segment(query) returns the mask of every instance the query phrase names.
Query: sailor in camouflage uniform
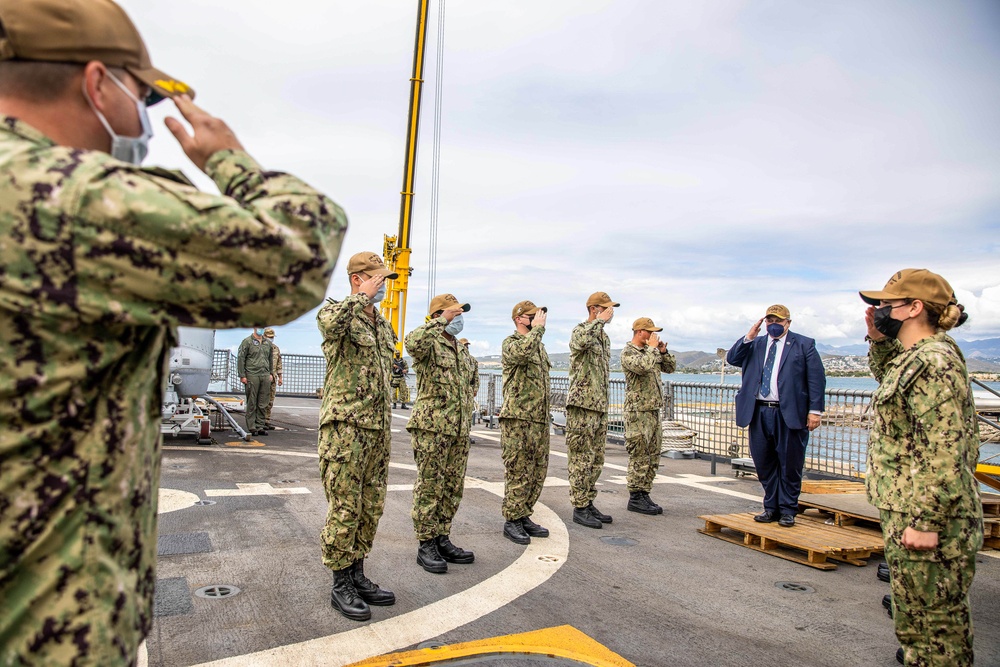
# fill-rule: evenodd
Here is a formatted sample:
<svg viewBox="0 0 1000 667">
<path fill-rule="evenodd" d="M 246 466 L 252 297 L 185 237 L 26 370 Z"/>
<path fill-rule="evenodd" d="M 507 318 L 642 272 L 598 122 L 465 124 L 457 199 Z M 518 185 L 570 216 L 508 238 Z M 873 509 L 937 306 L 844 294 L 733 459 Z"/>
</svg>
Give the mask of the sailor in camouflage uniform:
<svg viewBox="0 0 1000 667">
<path fill-rule="evenodd" d="M 235 328 L 266 321 L 285 324 L 321 302 L 347 225 L 343 211 L 333 202 L 292 175 L 265 170 L 246 153 L 226 124 L 193 105 L 186 86 L 152 67 L 140 36 L 120 7 L 107 0 L 0 0 L 0 320 L 0 548 L 0 664 L 107 666 L 134 664 L 139 644 L 151 628 L 157 545 L 156 524 L 160 463 L 160 412 L 169 352 L 176 342 L 176 327 Z M 148 137 L 145 104 L 171 95 L 193 134 L 175 119 L 167 124 L 189 158 L 215 181 L 223 195 L 200 193 L 179 173 L 144 168 L 111 155 L 140 160 Z"/>
<path fill-rule="evenodd" d="M 621 352 L 621 365 L 626 381 L 624 412 L 626 450 L 629 455 L 627 486 L 630 495 L 627 510 L 650 515 L 662 514 L 662 507 L 651 500 L 649 492 L 658 470 L 662 443 L 661 409 L 664 403 L 661 373 L 674 373 L 677 360 L 667 352 L 667 344 L 656 335 L 663 329 L 656 327 L 651 318 L 639 318 L 632 324 L 633 338 Z"/>
<path fill-rule="evenodd" d="M 470 399 L 472 406 L 472 414 L 470 414 L 470 429 L 475 421 L 475 413 L 479 409 L 476 403 L 476 398 L 480 384 L 479 371 L 479 365 L 477 359 L 471 354 L 470 347 L 470 341 L 466 338 L 460 338 L 459 342 L 465 349 L 467 353 L 464 357 L 474 380 L 469 387 Z M 476 440 L 471 435 L 471 429 L 470 431 L 470 444 L 476 444 Z"/>
<path fill-rule="evenodd" d="M 432 298 L 429 310 L 429 321 L 406 336 L 405 347 L 412 359 L 417 377 L 417 396 L 407 428 L 411 435 L 413 451 L 418 473 L 413 492 L 412 520 L 419 544 L 417 562 L 429 573 L 446 573 L 448 563 L 468 564 L 474 562 L 474 553 L 455 546 L 450 540 L 451 524 L 464 492 L 464 478 L 468 457 L 472 402 L 470 388 L 478 378 L 473 375 L 468 352 L 456 339 L 463 326 L 463 313 L 470 309 L 469 304 L 462 304 L 450 293 Z"/>
<path fill-rule="evenodd" d="M 529 519 L 546 478 L 549 455 L 550 385 L 549 379 L 550 364 L 542 338 L 545 332 L 547 309 L 538 307 L 530 301 L 523 301 L 514 306 L 511 316 L 517 330 L 502 343 L 503 404 L 499 415 L 502 454 L 505 470 L 505 491 L 501 510 L 505 520 L 503 535 L 517 544 L 529 544 L 531 537 L 548 537 L 550 531 Z"/>
<path fill-rule="evenodd" d="M 880 383 L 872 399 L 874 416 L 868 449 L 866 485 L 869 502 L 879 508 L 891 581 L 895 630 L 901 646 L 896 659 L 908 666 L 965 666 L 973 664 L 973 632 L 968 593 L 975 573 L 975 557 L 983 542 L 983 516 L 978 484 L 973 475 L 978 461 L 980 438 L 965 359 L 956 344 L 945 332 L 964 323 L 967 317 L 946 280 L 925 269 L 905 269 L 895 274 L 881 291 L 861 292 L 862 299 L 872 306 L 866 312 L 871 370 Z"/>
<path fill-rule="evenodd" d="M 406 409 L 410 398 L 409 393 L 409 388 L 406 380 L 409 370 L 408 364 L 402 356 L 397 350 L 392 368 L 391 389 L 392 406 L 395 408 L 398 402 L 402 409 Z"/>
<path fill-rule="evenodd" d="M 574 327 L 570 341 L 570 385 L 567 400 L 566 438 L 571 501 L 574 508 L 572 521 L 590 528 L 601 528 L 603 524 L 612 522 L 612 517 L 601 512 L 594 506 L 593 501 L 597 494 L 596 485 L 604 464 L 604 454 L 607 435 L 608 385 L 610 366 L 611 344 L 604 330 L 620 303 L 613 302 L 606 292 L 596 292 L 587 299 L 588 320 Z"/>
<path fill-rule="evenodd" d="M 273 342 L 276 334 L 273 328 L 268 327 L 264 331 L 264 337 L 268 339 L 272 346 L 272 368 L 271 372 L 272 380 L 270 387 L 269 397 L 265 413 L 264 429 L 269 429 L 273 428 L 271 416 L 276 395 L 276 388 L 283 385 L 283 363 L 280 348 Z"/>
<path fill-rule="evenodd" d="M 250 335 L 242 341 L 237 354 L 238 375 L 245 388 L 245 418 L 248 435 L 267 436 L 266 428 L 267 401 L 274 379 L 272 373 L 274 363 L 273 346 L 269 339 L 264 336 L 264 329 L 256 326 Z"/>
<path fill-rule="evenodd" d="M 385 294 L 385 280 L 399 277 L 386 268 L 377 253 L 363 252 L 351 257 L 347 268 L 352 294 L 339 303 L 329 298 L 317 315 L 317 323 L 323 338 L 326 373 L 320 417 L 319 443 L 320 471 L 329 505 L 326 524 L 321 533 L 324 564 L 334 572 L 331 605 L 351 620 L 368 620 L 371 615 L 369 605 L 394 605 L 395 595 L 377 586 L 364 573 L 364 560 L 370 552 L 384 506 L 391 441 L 390 385 L 391 367 L 397 339 L 391 326 L 375 307 Z"/>
</svg>

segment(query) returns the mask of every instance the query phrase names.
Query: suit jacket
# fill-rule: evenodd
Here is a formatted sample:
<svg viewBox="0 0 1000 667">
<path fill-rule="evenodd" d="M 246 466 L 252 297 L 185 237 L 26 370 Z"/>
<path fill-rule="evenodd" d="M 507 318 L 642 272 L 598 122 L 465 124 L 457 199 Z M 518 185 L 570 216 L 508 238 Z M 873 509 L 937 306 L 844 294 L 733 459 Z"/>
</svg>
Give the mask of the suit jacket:
<svg viewBox="0 0 1000 667">
<path fill-rule="evenodd" d="M 823 411 L 825 406 L 825 372 L 813 339 L 789 331 L 786 336 L 777 377 L 780 412 L 786 425 L 792 429 L 806 428 L 810 410 Z M 763 333 L 744 345 L 744 337 L 739 338 L 726 355 L 726 361 L 732 365 L 742 367 L 742 386 L 735 397 L 737 426 L 744 427 L 749 425 L 753 416 L 756 398 L 760 388 L 764 364 L 771 337 Z"/>
</svg>

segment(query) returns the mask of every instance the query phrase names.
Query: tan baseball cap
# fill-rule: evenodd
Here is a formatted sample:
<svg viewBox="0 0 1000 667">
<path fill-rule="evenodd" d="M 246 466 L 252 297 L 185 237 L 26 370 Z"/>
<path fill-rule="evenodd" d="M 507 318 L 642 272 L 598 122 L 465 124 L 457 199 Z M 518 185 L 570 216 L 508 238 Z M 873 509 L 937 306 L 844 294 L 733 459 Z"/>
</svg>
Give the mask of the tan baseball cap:
<svg viewBox="0 0 1000 667">
<path fill-rule="evenodd" d="M 663 330 L 662 328 L 658 328 L 650 318 L 642 317 L 634 321 L 632 328 L 633 331 L 642 331 L 659 332 Z"/>
<path fill-rule="evenodd" d="M 263 335 L 268 338 L 274 338 L 275 336 L 275 330 L 269 327 L 264 330 L 264 334 Z"/>
<path fill-rule="evenodd" d="M 587 307 L 593 306 L 610 307 L 619 307 L 620 303 L 613 302 L 610 296 L 605 292 L 595 292 L 587 299 Z"/>
<path fill-rule="evenodd" d="M 917 299 L 921 301 L 942 306 L 957 303 L 953 290 L 948 282 L 942 277 L 926 269 L 904 269 L 894 274 L 889 280 L 881 291 L 865 291 L 859 292 L 862 299 L 867 303 L 878 306 L 879 302 L 900 299 Z"/>
<path fill-rule="evenodd" d="M 468 339 L 466 338 L 462 338 L 458 340 L 458 342 L 466 346 L 468 346 L 470 343 Z"/>
<path fill-rule="evenodd" d="M 776 304 L 768 308 L 765 313 L 765 317 L 772 315 L 783 320 L 790 320 L 790 311 L 784 305 Z"/>
<path fill-rule="evenodd" d="M 512 311 L 512 319 L 524 315 L 531 315 L 539 311 L 547 312 L 547 307 L 539 307 L 529 300 L 524 300 L 515 305 Z"/>
<path fill-rule="evenodd" d="M 359 273 L 366 273 L 371 276 L 384 276 L 389 279 L 396 279 L 398 274 L 385 267 L 383 260 L 377 253 L 367 251 L 357 253 L 350 258 L 347 265 L 347 273 L 351 275 Z"/>
<path fill-rule="evenodd" d="M 194 97 L 195 93 L 191 87 L 153 67 L 145 45 L 137 29 L 123 9 L 112 0 L 0 0 L 0 61 L 17 60 L 86 64 L 91 61 L 99 61 L 110 67 L 122 68 L 151 89 L 147 104 L 155 104 L 164 98 L 184 94 Z"/>
<path fill-rule="evenodd" d="M 430 304 L 428 314 L 432 314 L 436 312 L 460 306 L 464 312 L 468 312 L 471 307 L 469 303 L 461 304 L 455 296 L 451 294 L 441 294 L 433 298 Z"/>
</svg>

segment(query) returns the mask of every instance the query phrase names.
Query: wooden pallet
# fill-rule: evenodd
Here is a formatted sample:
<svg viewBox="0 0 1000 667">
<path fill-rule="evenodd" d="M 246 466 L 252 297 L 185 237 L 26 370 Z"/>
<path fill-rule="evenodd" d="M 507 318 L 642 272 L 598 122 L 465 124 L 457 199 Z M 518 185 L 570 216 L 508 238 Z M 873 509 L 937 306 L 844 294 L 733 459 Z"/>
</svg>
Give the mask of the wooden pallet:
<svg viewBox="0 0 1000 667">
<path fill-rule="evenodd" d="M 1000 494 L 981 493 L 984 517 L 989 518 L 1000 518 Z"/>
<path fill-rule="evenodd" d="M 842 480 L 803 480 L 801 484 L 801 493 L 808 494 L 833 494 L 837 493 L 852 494 L 860 494 L 865 492 L 865 486 L 863 482 Z"/>
<path fill-rule="evenodd" d="M 823 570 L 837 569 L 836 560 L 858 566 L 864 566 L 868 557 L 885 551 L 881 532 L 864 527 L 827 525 L 820 519 L 799 514 L 795 526 L 788 528 L 782 527 L 775 523 L 758 523 L 753 520 L 753 512 L 725 515 L 710 515 L 698 517 L 706 522 L 704 529 L 698 529 L 701 533 L 781 558 Z"/>
<path fill-rule="evenodd" d="M 817 510 L 832 517 L 833 523 L 839 526 L 859 526 L 880 529 L 880 517 L 879 510 L 868 503 L 865 495 L 837 493 L 819 494 L 810 494 L 802 493 L 799 499 L 800 507 Z"/>
</svg>

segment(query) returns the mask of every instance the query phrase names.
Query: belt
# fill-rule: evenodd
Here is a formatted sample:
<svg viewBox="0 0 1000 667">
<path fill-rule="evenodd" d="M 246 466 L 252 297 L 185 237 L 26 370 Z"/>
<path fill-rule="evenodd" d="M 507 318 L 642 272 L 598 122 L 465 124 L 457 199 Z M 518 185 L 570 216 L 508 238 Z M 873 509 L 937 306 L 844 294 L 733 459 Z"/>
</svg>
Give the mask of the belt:
<svg viewBox="0 0 1000 667">
<path fill-rule="evenodd" d="M 779 402 L 775 401 L 767 401 L 756 399 L 756 404 L 760 406 L 772 408 L 779 408 Z"/>
</svg>

